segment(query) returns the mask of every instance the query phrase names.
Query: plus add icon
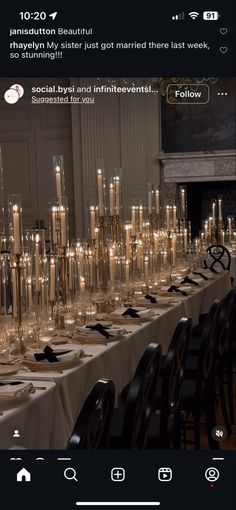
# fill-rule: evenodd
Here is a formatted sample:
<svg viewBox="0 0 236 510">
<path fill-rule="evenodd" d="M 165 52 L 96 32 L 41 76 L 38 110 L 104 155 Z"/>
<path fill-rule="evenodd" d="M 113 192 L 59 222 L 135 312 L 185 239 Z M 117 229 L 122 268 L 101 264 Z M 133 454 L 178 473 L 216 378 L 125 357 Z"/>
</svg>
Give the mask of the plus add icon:
<svg viewBox="0 0 236 510">
<path fill-rule="evenodd" d="M 115 482 L 123 482 L 125 479 L 125 469 L 121 467 L 115 467 L 111 469 L 111 480 Z"/>
</svg>

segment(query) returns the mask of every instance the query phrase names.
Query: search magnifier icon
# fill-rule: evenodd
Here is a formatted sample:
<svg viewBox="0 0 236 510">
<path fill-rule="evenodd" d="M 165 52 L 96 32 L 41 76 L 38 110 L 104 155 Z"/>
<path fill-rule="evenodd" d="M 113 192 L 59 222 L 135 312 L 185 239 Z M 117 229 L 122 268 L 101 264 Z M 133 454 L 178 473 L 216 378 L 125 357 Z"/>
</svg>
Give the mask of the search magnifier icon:
<svg viewBox="0 0 236 510">
<path fill-rule="evenodd" d="M 68 480 L 74 480 L 78 482 L 76 470 L 73 468 L 68 468 L 66 469 L 65 469 L 64 473 L 64 477 Z"/>
</svg>

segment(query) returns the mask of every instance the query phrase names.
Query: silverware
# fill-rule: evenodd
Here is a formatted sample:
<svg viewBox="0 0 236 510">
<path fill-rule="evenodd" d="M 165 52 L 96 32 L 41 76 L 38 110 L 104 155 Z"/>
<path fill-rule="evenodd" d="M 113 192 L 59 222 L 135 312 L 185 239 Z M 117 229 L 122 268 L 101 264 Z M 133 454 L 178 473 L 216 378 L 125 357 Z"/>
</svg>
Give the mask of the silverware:
<svg viewBox="0 0 236 510">
<path fill-rule="evenodd" d="M 28 372 L 47 372 L 58 373 L 63 374 L 63 370 L 56 369 L 48 367 L 43 368 L 35 367 L 35 368 L 27 366 L 23 366 L 22 369 Z"/>
<path fill-rule="evenodd" d="M 46 386 L 34 386 L 34 389 L 37 390 L 46 390 L 47 389 Z"/>
</svg>

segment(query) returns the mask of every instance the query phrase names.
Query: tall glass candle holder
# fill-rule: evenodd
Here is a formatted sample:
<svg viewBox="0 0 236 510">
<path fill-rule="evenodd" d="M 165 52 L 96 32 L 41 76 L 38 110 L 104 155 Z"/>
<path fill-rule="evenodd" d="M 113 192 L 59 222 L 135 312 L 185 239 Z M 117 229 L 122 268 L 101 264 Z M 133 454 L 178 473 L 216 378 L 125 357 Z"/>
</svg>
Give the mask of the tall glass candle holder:
<svg viewBox="0 0 236 510">
<path fill-rule="evenodd" d="M 13 255 L 22 255 L 22 208 L 21 195 L 14 195 L 9 195 L 9 230 L 11 245 L 11 250 Z"/>
<path fill-rule="evenodd" d="M 187 188 L 185 185 L 181 185 L 180 188 L 180 193 L 179 197 L 180 203 L 180 218 L 183 219 L 187 218 Z"/>
<path fill-rule="evenodd" d="M 50 207 L 51 215 L 51 228 L 52 242 L 53 246 L 59 249 L 66 249 L 68 241 L 68 212 L 67 199 L 68 198 L 64 197 L 59 200 L 55 200 L 51 203 Z"/>
<path fill-rule="evenodd" d="M 115 174 L 113 178 L 115 195 L 115 215 L 118 219 L 119 218 L 122 216 L 122 168 L 115 168 Z"/>
<path fill-rule="evenodd" d="M 97 162 L 97 182 L 98 202 L 98 212 L 100 219 L 104 218 L 105 214 L 105 179 L 104 160 L 102 159 L 98 159 Z"/>
<path fill-rule="evenodd" d="M 149 217 L 151 217 L 153 213 L 153 188 L 152 183 L 149 182 L 147 185 L 147 203 L 148 213 Z"/>
<path fill-rule="evenodd" d="M 53 156 L 53 170 L 56 188 L 56 195 L 58 200 L 61 201 L 65 194 L 65 186 L 64 165 L 64 159 L 62 154 L 58 154 Z"/>
</svg>

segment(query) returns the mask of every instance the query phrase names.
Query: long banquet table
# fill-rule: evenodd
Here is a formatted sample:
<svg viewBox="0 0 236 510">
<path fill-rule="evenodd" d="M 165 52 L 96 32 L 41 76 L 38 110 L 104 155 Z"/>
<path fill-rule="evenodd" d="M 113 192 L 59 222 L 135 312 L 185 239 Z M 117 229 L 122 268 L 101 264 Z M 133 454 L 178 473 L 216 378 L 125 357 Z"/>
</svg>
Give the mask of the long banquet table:
<svg viewBox="0 0 236 510">
<path fill-rule="evenodd" d="M 206 313 L 215 299 L 222 299 L 230 289 L 230 275 L 228 271 L 223 271 L 202 286 L 196 287 L 191 295 L 185 297 L 175 294 L 173 307 L 167 309 L 155 308 L 155 315 L 150 321 L 137 324 L 131 323 L 125 326 L 129 332 L 121 340 L 111 342 L 107 345 L 84 345 L 85 353 L 93 357 L 86 357 L 80 360 L 73 366 L 60 373 L 46 372 L 36 372 L 28 373 L 22 370 L 17 373 L 13 378 L 50 383 L 55 383 L 64 413 L 55 404 L 56 395 L 50 387 L 39 396 L 30 397 L 30 401 L 26 403 L 24 408 L 16 408 L 0 416 L 0 448 L 7 448 L 9 443 L 6 438 L 11 426 L 18 421 L 19 414 L 25 413 L 24 436 L 31 439 L 25 441 L 25 447 L 36 449 L 42 448 L 42 444 L 51 449 L 65 449 L 69 434 L 72 429 L 86 396 L 94 383 L 101 377 L 114 380 L 117 395 L 121 392 L 122 388 L 131 380 L 139 360 L 150 341 L 161 343 L 163 352 L 166 353 L 175 328 L 179 319 L 184 316 L 192 317 L 193 324 L 197 324 L 200 313 Z M 32 405 L 37 416 L 36 399 L 45 400 L 45 407 L 38 409 L 38 413 L 41 418 L 40 426 L 36 429 L 31 420 L 27 420 L 27 416 L 31 415 Z M 48 416 L 46 403 L 51 400 L 54 407 L 54 419 L 48 420 Z M 43 431 L 42 416 L 45 421 L 45 426 Z"/>
</svg>

